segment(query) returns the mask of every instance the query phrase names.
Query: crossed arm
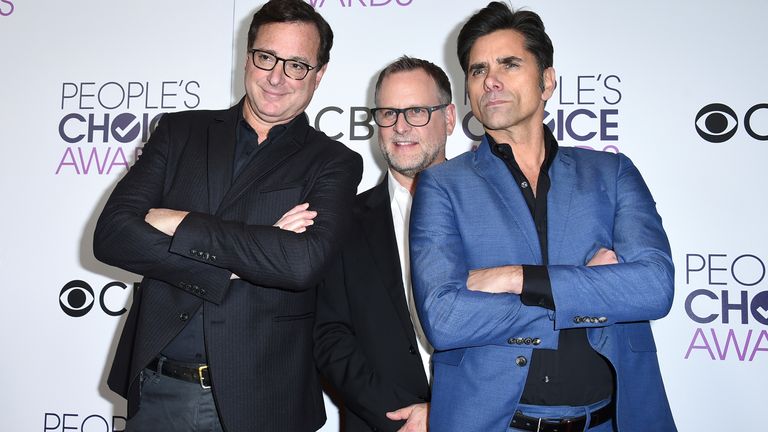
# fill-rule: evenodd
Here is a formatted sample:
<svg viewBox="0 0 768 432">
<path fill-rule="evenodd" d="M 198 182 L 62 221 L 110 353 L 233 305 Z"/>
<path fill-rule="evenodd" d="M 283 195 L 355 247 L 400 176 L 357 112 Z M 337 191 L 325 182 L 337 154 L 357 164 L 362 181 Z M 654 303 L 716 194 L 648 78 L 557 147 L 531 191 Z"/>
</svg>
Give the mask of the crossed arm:
<svg viewBox="0 0 768 432">
<path fill-rule="evenodd" d="M 233 273 L 254 284 L 292 290 L 303 290 L 314 286 L 338 246 L 362 170 L 361 160 L 356 154 L 344 152 L 335 158 L 327 158 L 304 199 L 313 205 L 316 212 L 311 222 L 299 222 L 309 209 L 301 207 L 288 212 L 276 222 L 277 226 L 248 224 L 227 220 L 205 213 L 203 208 L 179 208 L 170 211 L 166 196 L 170 177 L 182 175 L 175 172 L 180 149 L 171 146 L 172 115 L 164 116 L 144 149 L 142 156 L 115 188 L 99 219 L 94 237 L 94 253 L 99 260 L 111 265 L 183 288 L 207 301 L 220 304 L 226 294 Z M 199 256 L 192 254 L 192 250 L 206 251 Z M 195 193 L 192 185 L 187 194 Z M 301 236 L 294 233 L 303 229 Z M 188 290 L 197 286 L 200 290 Z M 195 178 L 187 183 L 193 185 Z"/>
<path fill-rule="evenodd" d="M 314 223 L 314 219 L 317 215 L 317 211 L 309 210 L 309 203 L 302 203 L 285 213 L 273 226 L 288 231 L 296 233 L 303 233 L 310 226 Z M 151 226 L 169 236 L 173 236 L 176 230 L 179 225 L 190 212 L 161 208 L 151 208 L 147 213 L 144 219 Z M 240 279 L 235 273 L 231 273 L 230 279 Z"/>
<path fill-rule="evenodd" d="M 550 334 L 553 328 L 557 329 L 599 325 L 594 323 L 574 323 L 573 316 L 593 316 L 608 317 L 600 325 L 654 319 L 664 316 L 671 306 L 673 294 L 673 269 L 669 245 L 651 195 L 637 170 L 627 157 L 620 155 L 616 164 L 616 201 L 611 221 L 594 220 L 594 224 L 606 223 L 613 227 L 611 246 L 615 252 L 600 250 L 595 256 L 582 258 L 581 264 L 547 266 L 556 311 L 524 305 L 520 297 L 523 287 L 522 268 L 517 263 L 488 269 L 469 268 L 465 242 L 472 242 L 471 238 L 462 237 L 465 232 L 482 237 L 488 235 L 475 226 L 463 226 L 470 223 L 465 213 L 455 208 L 453 185 L 445 185 L 428 170 L 422 173 L 411 213 L 411 262 L 416 302 L 425 332 L 437 351 L 473 346 L 494 345 L 506 346 L 509 337 L 530 334 Z M 539 348 L 554 348 L 556 341 L 543 340 Z"/>
<path fill-rule="evenodd" d="M 479 291 L 489 293 L 508 293 L 522 295 L 524 283 L 523 271 L 523 267 L 519 265 L 510 265 L 483 269 L 470 270 L 467 280 L 467 289 L 474 291 Z M 614 251 L 604 248 L 600 248 L 585 266 L 593 266 L 614 264 L 618 264 L 618 259 Z"/>
</svg>

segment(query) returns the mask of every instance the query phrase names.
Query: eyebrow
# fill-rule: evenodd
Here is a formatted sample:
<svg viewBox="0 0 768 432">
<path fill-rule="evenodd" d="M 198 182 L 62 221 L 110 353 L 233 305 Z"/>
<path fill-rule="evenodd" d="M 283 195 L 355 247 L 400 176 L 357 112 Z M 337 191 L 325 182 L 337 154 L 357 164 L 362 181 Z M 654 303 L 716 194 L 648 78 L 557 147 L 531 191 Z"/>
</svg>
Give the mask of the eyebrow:
<svg viewBox="0 0 768 432">
<path fill-rule="evenodd" d="M 496 63 L 499 64 L 507 64 L 515 62 L 522 62 L 523 60 L 522 58 L 512 55 L 505 57 L 500 57 L 496 59 Z"/>
<path fill-rule="evenodd" d="M 479 62 L 477 63 L 471 64 L 468 69 L 471 72 L 473 72 L 480 69 L 489 67 L 487 62 Z"/>
<path fill-rule="evenodd" d="M 311 66 L 311 62 L 306 58 L 302 56 L 293 56 L 291 57 L 287 57 L 286 59 L 288 60 L 300 62 L 305 63 Z M 273 55 L 277 57 L 281 57 L 273 50 L 269 49 L 260 48 L 256 47 L 258 48 L 252 48 L 258 51 L 265 52 Z"/>
</svg>

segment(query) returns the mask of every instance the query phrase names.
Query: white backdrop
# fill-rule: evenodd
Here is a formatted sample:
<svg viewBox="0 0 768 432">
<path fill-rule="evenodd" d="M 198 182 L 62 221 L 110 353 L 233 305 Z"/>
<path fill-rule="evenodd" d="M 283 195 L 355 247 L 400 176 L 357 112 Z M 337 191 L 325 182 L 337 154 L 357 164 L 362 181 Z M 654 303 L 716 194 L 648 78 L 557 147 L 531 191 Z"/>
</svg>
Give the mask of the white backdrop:
<svg viewBox="0 0 768 432">
<path fill-rule="evenodd" d="M 112 187 L 134 161 L 158 113 L 194 108 L 225 108 L 241 97 L 246 32 L 251 13 L 262 1 L 136 0 L 129 2 L 0 0 L 0 193 L 5 203 L 1 216 L 0 270 L 4 280 L 0 305 L 2 393 L 0 431 L 118 431 L 124 429 L 125 404 L 105 387 L 104 380 L 137 276 L 95 262 L 91 248 L 94 223 Z M 523 5 L 541 14 L 554 43 L 558 86 L 547 120 L 562 143 L 625 153 L 636 162 L 654 194 L 672 245 L 677 272 L 675 304 L 669 316 L 653 324 L 660 360 L 672 407 L 680 431 L 757 430 L 766 401 L 768 348 L 768 235 L 764 226 L 766 171 L 761 166 L 768 156 L 768 56 L 766 52 L 768 3 L 749 1 L 690 1 L 529 0 Z M 454 85 L 454 99 L 462 119 L 470 112 L 464 100 L 463 78 L 455 56 L 456 33 L 469 15 L 486 4 L 486 0 L 309 0 L 332 24 L 336 37 L 329 68 L 308 112 L 313 123 L 364 156 L 365 170 L 360 192 L 376 184 L 382 171 L 371 124 L 363 107 L 370 107 L 377 70 L 402 54 L 426 58 L 446 68 Z M 482 127 L 469 117 L 448 141 L 449 158 L 469 149 Z M 338 431 L 337 409 L 328 401 L 328 421 L 321 431 Z"/>
</svg>

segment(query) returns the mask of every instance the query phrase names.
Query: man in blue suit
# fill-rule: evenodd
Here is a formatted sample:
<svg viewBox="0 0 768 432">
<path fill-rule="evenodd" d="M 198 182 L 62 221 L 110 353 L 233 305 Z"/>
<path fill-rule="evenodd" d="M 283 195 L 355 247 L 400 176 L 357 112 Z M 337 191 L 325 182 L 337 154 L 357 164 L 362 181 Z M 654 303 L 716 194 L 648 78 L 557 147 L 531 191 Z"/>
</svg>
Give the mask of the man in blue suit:
<svg viewBox="0 0 768 432">
<path fill-rule="evenodd" d="M 410 238 L 414 294 L 424 331 L 434 347 L 430 429 L 440 431 L 575 431 L 664 432 L 676 430 L 663 385 L 649 321 L 667 315 L 673 299 L 673 267 L 669 245 L 652 197 L 637 169 L 625 155 L 561 147 L 543 123 L 545 105 L 556 87 L 552 45 L 539 16 L 531 11 L 513 11 L 501 2 L 493 2 L 470 18 L 458 36 L 458 53 L 472 110 L 487 132 L 477 150 L 422 172 L 413 203 Z"/>
</svg>

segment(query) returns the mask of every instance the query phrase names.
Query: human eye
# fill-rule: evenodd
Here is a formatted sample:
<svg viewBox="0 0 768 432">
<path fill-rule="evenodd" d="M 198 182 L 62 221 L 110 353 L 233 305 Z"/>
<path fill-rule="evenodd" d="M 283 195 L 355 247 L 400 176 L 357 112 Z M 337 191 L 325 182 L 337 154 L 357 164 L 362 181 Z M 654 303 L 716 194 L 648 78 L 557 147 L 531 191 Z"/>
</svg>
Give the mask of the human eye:
<svg viewBox="0 0 768 432">
<path fill-rule="evenodd" d="M 487 67 L 484 65 L 475 65 L 470 68 L 470 76 L 474 77 L 484 75 L 487 71 Z"/>
<path fill-rule="evenodd" d="M 263 64 L 271 64 L 275 62 L 275 57 L 269 53 L 257 51 L 253 54 L 256 56 L 257 61 L 258 61 Z"/>
<path fill-rule="evenodd" d="M 422 115 L 426 113 L 427 109 L 424 107 L 412 107 L 408 109 L 410 115 Z"/>
<path fill-rule="evenodd" d="M 501 59 L 500 63 L 504 69 L 514 69 L 519 67 L 520 65 L 519 60 L 516 58 L 506 58 L 502 60 Z"/>
<path fill-rule="evenodd" d="M 307 66 L 304 64 L 300 62 L 294 61 L 289 61 L 288 64 L 289 68 L 297 72 L 303 72 L 307 70 Z"/>
<path fill-rule="evenodd" d="M 393 109 L 383 109 L 379 111 L 381 117 L 385 119 L 390 119 L 396 117 L 398 112 Z"/>
</svg>

